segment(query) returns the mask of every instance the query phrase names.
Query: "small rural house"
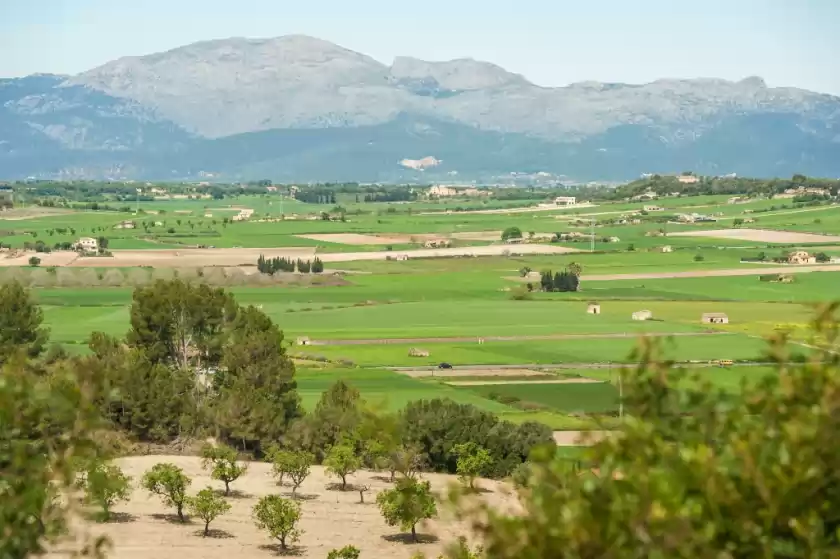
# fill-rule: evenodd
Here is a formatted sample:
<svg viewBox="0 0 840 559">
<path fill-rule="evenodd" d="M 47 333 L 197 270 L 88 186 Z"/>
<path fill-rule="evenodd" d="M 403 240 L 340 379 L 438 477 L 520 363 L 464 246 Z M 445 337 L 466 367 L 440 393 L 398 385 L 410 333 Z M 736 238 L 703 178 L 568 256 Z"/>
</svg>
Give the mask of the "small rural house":
<svg viewBox="0 0 840 559">
<path fill-rule="evenodd" d="M 674 252 L 672 246 L 668 245 L 663 245 L 665 246 L 659 247 L 659 252 L 664 253 L 670 253 Z"/>
<path fill-rule="evenodd" d="M 655 212 L 664 211 L 664 208 L 656 205 L 643 205 L 643 210 L 647 212 Z"/>
<path fill-rule="evenodd" d="M 116 229 L 133 229 L 135 228 L 135 224 L 133 221 L 127 220 L 123 221 L 114 227 Z"/>
<path fill-rule="evenodd" d="M 647 310 L 640 310 L 632 314 L 632 320 L 640 321 L 644 321 L 652 319 L 653 315 L 651 311 Z"/>
<path fill-rule="evenodd" d="M 699 182 L 699 178 L 693 175 L 681 175 L 677 177 L 678 181 L 683 184 L 695 184 Z"/>
<path fill-rule="evenodd" d="M 310 338 L 305 336 L 301 337 L 297 337 L 296 344 L 301 346 L 306 345 L 310 345 Z"/>
<path fill-rule="evenodd" d="M 98 241 L 96 238 L 86 237 L 82 237 L 76 242 L 75 247 L 80 250 L 96 252 L 98 249 Z"/>
<path fill-rule="evenodd" d="M 587 307 L 587 313 L 590 314 L 601 314 L 601 309 L 600 304 L 599 304 L 595 302 L 590 302 Z"/>
<path fill-rule="evenodd" d="M 559 196 L 554 199 L 554 204 L 557 206 L 567 207 L 568 206 L 574 206 L 576 203 L 576 197 L 563 196 Z"/>
<path fill-rule="evenodd" d="M 799 250 L 791 252 L 788 256 L 788 263 L 797 265 L 802 264 L 811 264 L 816 262 L 816 258 L 812 256 L 806 251 Z"/>
<path fill-rule="evenodd" d="M 411 348 L 407 354 L 411 357 L 429 357 L 429 351 L 418 348 Z"/>
<path fill-rule="evenodd" d="M 410 257 L 406 254 L 399 254 L 401 255 L 397 255 L 396 260 L 399 261 L 407 261 L 409 258 Z"/>
<path fill-rule="evenodd" d="M 728 316 L 724 313 L 703 313 L 700 321 L 704 324 L 728 324 L 729 322 Z"/>
</svg>

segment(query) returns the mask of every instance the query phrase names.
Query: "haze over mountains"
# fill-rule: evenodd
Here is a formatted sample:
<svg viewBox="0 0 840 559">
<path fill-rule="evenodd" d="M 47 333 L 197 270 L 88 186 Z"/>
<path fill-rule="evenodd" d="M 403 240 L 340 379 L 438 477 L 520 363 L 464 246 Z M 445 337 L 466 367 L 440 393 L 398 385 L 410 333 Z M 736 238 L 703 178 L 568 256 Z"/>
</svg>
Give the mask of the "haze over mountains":
<svg viewBox="0 0 840 559">
<path fill-rule="evenodd" d="M 467 59 L 435 63 L 399 56 L 391 66 L 328 42 L 302 35 L 261 40 L 239 38 L 198 43 L 150 56 L 122 58 L 72 77 L 41 75 L 0 81 L 0 177 L 65 177 L 178 179 L 212 175 L 221 180 L 268 178 L 290 180 L 426 181 L 446 178 L 487 180 L 514 172 L 547 172 L 582 180 L 622 180 L 647 172 L 679 172 L 688 169 L 707 174 L 790 175 L 797 173 L 840 177 L 840 98 L 793 88 L 769 88 L 759 77 L 733 82 L 718 79 L 664 80 L 642 85 L 587 82 L 558 88 L 544 88 L 493 64 Z M 426 158 L 436 162 L 433 166 L 400 165 L 400 161 Z"/>
</svg>

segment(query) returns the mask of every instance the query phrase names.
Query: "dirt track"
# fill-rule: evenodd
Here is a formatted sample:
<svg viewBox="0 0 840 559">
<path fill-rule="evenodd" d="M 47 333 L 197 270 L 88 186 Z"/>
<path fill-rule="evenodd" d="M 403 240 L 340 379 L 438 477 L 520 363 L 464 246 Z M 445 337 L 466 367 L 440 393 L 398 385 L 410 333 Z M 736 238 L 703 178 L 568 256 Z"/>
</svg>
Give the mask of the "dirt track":
<svg viewBox="0 0 840 559">
<path fill-rule="evenodd" d="M 553 434 L 555 442 L 559 446 L 586 446 L 597 442 L 609 434 L 609 431 L 554 431 Z"/>
<path fill-rule="evenodd" d="M 793 244 L 836 242 L 840 241 L 840 236 L 836 236 L 811 233 L 757 229 L 722 229 L 718 230 L 705 230 L 672 232 L 668 236 L 677 237 L 705 237 L 732 240 L 744 240 L 758 242 Z"/>
<path fill-rule="evenodd" d="M 268 494 L 290 494 L 290 487 L 279 487 L 270 474 L 270 464 L 251 461 L 246 475 L 232 484 L 232 489 L 242 493 L 228 499 L 233 509 L 211 523 L 212 537 L 202 537 L 203 522 L 197 521 L 186 524 L 175 522 L 168 516 L 173 510 L 164 506 L 158 497 L 136 487 L 144 472 L 157 463 L 170 462 L 182 468 L 193 481 L 188 491 L 191 496 L 209 484 L 218 489 L 224 486 L 212 480 L 201 467 L 199 458 L 178 456 L 139 456 L 119 459 L 117 463 L 132 478 L 135 488 L 128 503 L 119 503 L 114 508 L 116 520 L 110 523 L 88 525 L 91 535 L 107 534 L 115 546 L 106 556 L 110 559 L 268 559 L 279 555 L 267 533 L 256 528 L 250 511 L 258 498 Z M 359 504 L 359 492 L 326 489 L 337 480 L 326 476 L 322 466 L 313 466 L 311 473 L 299 490 L 302 518 L 298 526 L 303 532 L 299 541 L 286 555 L 304 558 L 323 559 L 331 549 L 353 544 L 361 550 L 361 557 L 407 559 L 420 551 L 428 557 L 436 557 L 460 535 L 470 533 L 467 526 L 441 514 L 441 518 L 418 525 L 417 532 L 426 543 L 405 543 L 399 527 L 388 527 L 375 504 L 376 493 L 393 486 L 381 478 L 384 474 L 361 471 L 348 477 L 348 482 L 369 485 L 371 490 L 365 494 L 365 504 Z M 476 483 L 488 492 L 482 495 L 493 507 L 515 507 L 515 497 L 507 493 L 500 482 L 481 479 Z M 457 482 L 454 476 L 424 473 L 422 478 L 430 480 L 434 491 L 444 493 L 450 483 Z M 47 558 L 69 557 L 67 553 L 52 553 Z"/>
<path fill-rule="evenodd" d="M 550 340 L 598 339 L 609 338 L 636 338 L 641 334 L 635 332 L 631 333 L 579 334 L 565 334 L 522 336 L 455 337 L 405 338 L 352 339 L 310 340 L 306 345 L 320 346 L 359 345 L 417 344 L 440 343 L 477 343 L 479 339 L 486 341 L 527 341 Z M 712 335 L 729 335 L 729 332 L 709 331 L 699 332 L 653 333 L 644 334 L 651 337 L 707 336 Z"/>
<path fill-rule="evenodd" d="M 489 377 L 515 377 L 544 376 L 548 374 L 544 371 L 522 368 L 507 368 L 503 369 L 489 367 L 491 368 L 451 369 L 422 369 L 398 370 L 398 372 L 414 378 L 427 378 L 432 377 L 445 379 L 450 378 Z"/>
<path fill-rule="evenodd" d="M 798 265 L 776 266 L 711 270 L 703 270 L 676 272 L 662 272 L 627 274 L 583 275 L 580 281 L 602 281 L 648 279 L 666 279 L 712 277 L 747 276 L 756 276 L 766 274 L 793 274 L 817 272 L 827 272 L 840 271 L 840 265 Z"/>
<path fill-rule="evenodd" d="M 266 258 L 281 257 L 312 260 L 316 256 L 326 263 L 355 261 L 395 259 L 402 254 L 410 258 L 432 258 L 538 254 L 559 254 L 580 252 L 576 249 L 549 245 L 527 244 L 523 245 L 497 245 L 451 248 L 392 251 L 317 253 L 315 247 L 241 248 L 196 249 L 190 248 L 176 249 L 112 250 L 112 257 L 83 257 L 74 252 L 60 251 L 45 253 L 26 252 L 14 257 L 0 256 L 0 266 L 26 266 L 30 257 L 39 256 L 42 266 L 107 267 L 126 267 L 149 266 L 155 267 L 254 266 L 259 256 L 263 254 Z"/>
<path fill-rule="evenodd" d="M 474 386 L 497 385 L 524 384 L 533 385 L 540 384 L 545 385 L 568 384 L 590 384 L 603 383 L 603 381 L 581 377 L 573 378 L 550 380 L 534 380 L 524 381 L 520 380 L 508 381 L 503 380 L 497 381 L 449 381 L 445 383 L 452 386 Z"/>
</svg>

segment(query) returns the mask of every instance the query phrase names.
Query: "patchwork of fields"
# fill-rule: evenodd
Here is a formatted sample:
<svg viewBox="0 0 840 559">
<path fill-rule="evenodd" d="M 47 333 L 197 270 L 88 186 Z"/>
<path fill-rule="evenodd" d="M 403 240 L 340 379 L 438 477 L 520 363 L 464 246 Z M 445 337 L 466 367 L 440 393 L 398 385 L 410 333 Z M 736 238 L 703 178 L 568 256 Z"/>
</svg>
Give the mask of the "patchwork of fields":
<svg viewBox="0 0 840 559">
<path fill-rule="evenodd" d="M 770 199 L 727 206 L 725 196 L 665 199 L 660 202 L 665 212 L 716 212 L 718 223 L 690 224 L 644 222 L 621 224 L 609 220 L 642 209 L 643 203 L 602 203 L 597 206 L 535 211 L 445 212 L 457 203 L 365 204 L 348 203 L 342 221 L 317 218 L 323 207 L 270 196 L 242 196 L 232 200 L 160 200 L 141 204 L 145 214 L 134 216 L 116 212 L 31 211 L 0 215 L 4 242 L 16 247 L 39 238 L 48 244 L 73 241 L 80 236 L 107 236 L 112 256 L 82 257 L 65 250 L 42 254 L 39 267 L 27 266 L 34 253 L 13 250 L 0 253 L 0 280 L 17 279 L 34 288 L 53 341 L 76 353 L 86 353 L 89 335 L 97 330 L 120 336 L 129 329 L 132 288 L 161 278 L 201 281 L 228 288 L 240 303 L 258 306 L 283 329 L 288 350 L 298 363 L 297 383 L 304 406 L 311 409 L 324 390 L 338 378 L 355 385 L 371 405 L 396 411 L 415 399 L 446 398 L 470 404 L 515 422 L 535 420 L 559 429 L 600 428 L 617 420 L 619 370 L 633 362 L 639 336 L 655 338 L 668 358 L 691 365 L 691 372 L 726 392 L 767 373 L 764 336 L 788 330 L 798 343 L 807 344 L 813 303 L 836 298 L 840 267 L 829 264 L 794 267 L 746 262 L 762 252 L 771 258 L 795 248 L 840 257 L 840 213 L 835 206 L 778 209 Z M 258 256 L 325 261 L 327 274 L 260 274 L 255 268 Z M 540 272 L 562 270 L 574 262 L 583 270 L 579 292 L 539 292 Z M 595 227 L 595 253 L 590 240 L 547 242 L 558 231 L 586 234 Z M 523 230 L 523 244 L 501 243 L 501 232 L 514 226 Z M 728 324 L 701 324 L 703 313 L 727 313 Z M 759 281 L 759 275 L 791 274 L 792 283 Z M 427 239 L 448 238 L 452 248 L 423 248 Z M 733 225 L 749 211 L 759 222 L 747 229 Z M 250 221 L 229 221 L 244 207 L 255 211 Z M 650 310 L 653 320 L 632 320 L 633 312 Z M 133 229 L 114 229 L 127 218 L 138 223 Z M 586 313 L 591 302 L 600 303 L 600 315 Z M 741 362 L 742 366 L 716 367 L 718 360 Z M 801 344 L 794 349 L 804 356 L 810 349 Z M 491 201 L 486 210 L 503 207 Z M 456 368 L 437 369 L 444 362 Z"/>
</svg>

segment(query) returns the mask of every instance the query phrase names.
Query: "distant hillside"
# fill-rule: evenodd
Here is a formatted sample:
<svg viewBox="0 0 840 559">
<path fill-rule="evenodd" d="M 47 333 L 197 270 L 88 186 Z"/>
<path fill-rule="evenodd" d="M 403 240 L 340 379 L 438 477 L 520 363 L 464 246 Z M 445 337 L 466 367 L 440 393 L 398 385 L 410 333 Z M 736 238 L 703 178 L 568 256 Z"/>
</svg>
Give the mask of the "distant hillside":
<svg viewBox="0 0 840 559">
<path fill-rule="evenodd" d="M 287 180 L 427 180 L 451 177 L 489 180 L 500 174 L 543 171 L 579 179 L 629 180 L 643 173 L 670 173 L 691 170 L 704 174 L 738 173 L 759 176 L 789 176 L 798 172 L 816 176 L 840 176 L 840 98 L 791 88 L 768 88 L 759 77 L 733 82 L 718 79 L 662 80 L 642 85 L 581 83 L 561 88 L 542 88 L 493 64 L 467 59 L 435 63 L 399 56 L 391 66 L 328 42 L 300 35 L 263 40 L 233 39 L 198 43 L 158 54 L 120 59 L 73 77 L 38 76 L 0 81 L 0 176 L 187 179 L 206 172 L 225 179 L 268 177 Z M 423 171 L 406 168 L 398 162 L 428 157 L 444 161 Z"/>
</svg>

